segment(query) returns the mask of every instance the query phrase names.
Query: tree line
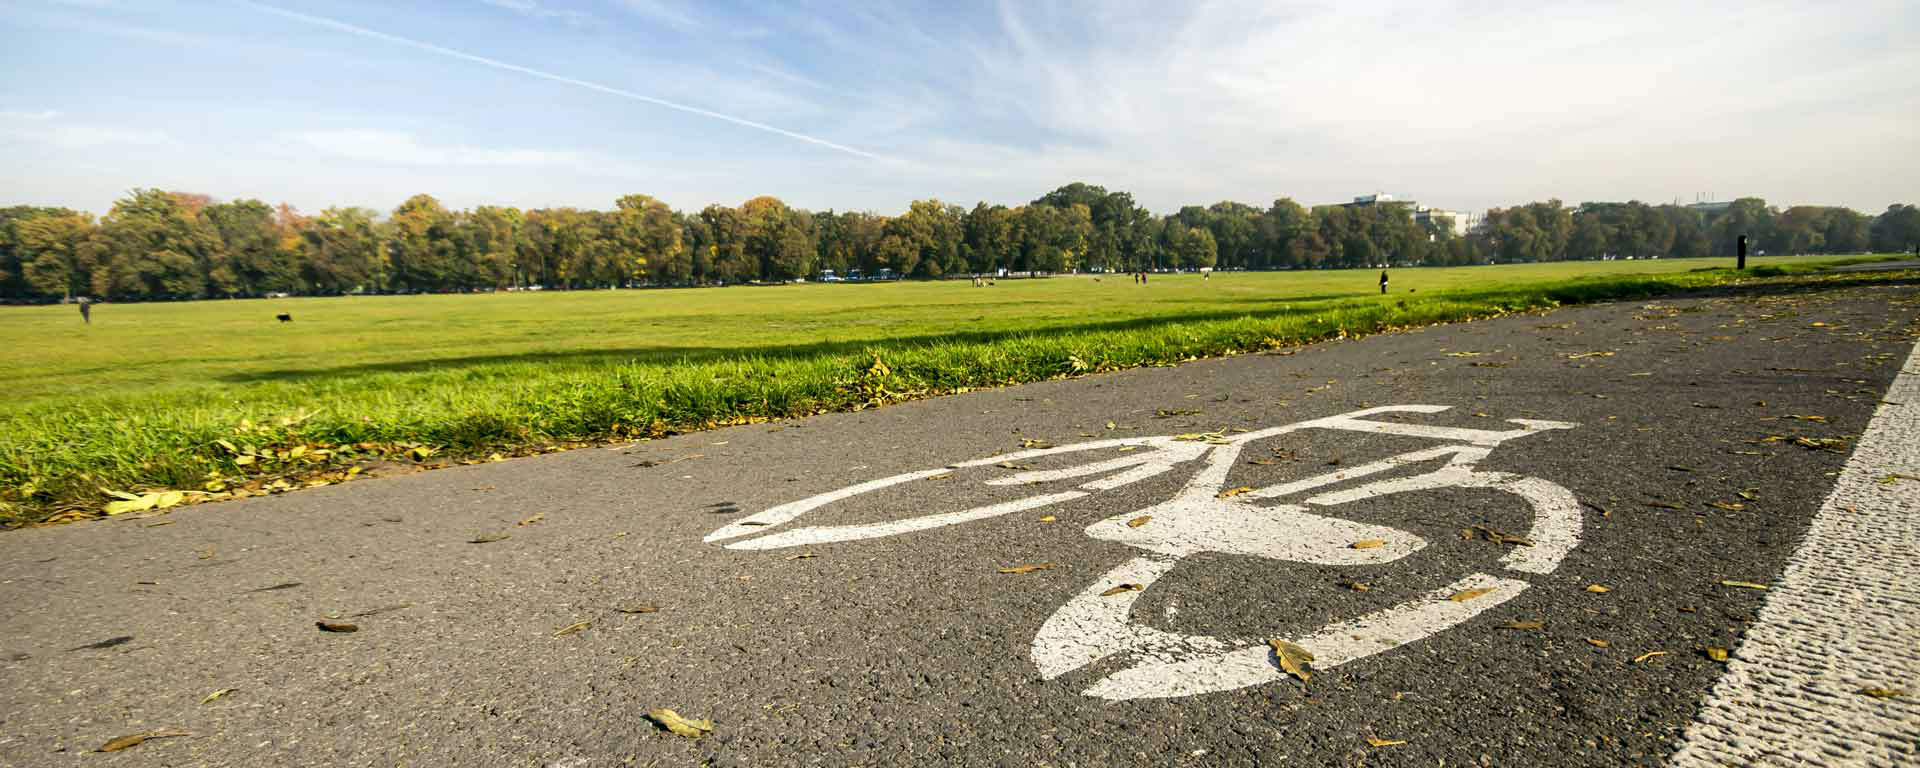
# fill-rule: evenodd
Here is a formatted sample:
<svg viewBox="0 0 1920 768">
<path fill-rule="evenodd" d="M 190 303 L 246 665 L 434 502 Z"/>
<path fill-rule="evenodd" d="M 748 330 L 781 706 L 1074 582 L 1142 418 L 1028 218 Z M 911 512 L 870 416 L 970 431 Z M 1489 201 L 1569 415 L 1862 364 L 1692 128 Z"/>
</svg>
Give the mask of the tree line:
<svg viewBox="0 0 1920 768">
<path fill-rule="evenodd" d="M 389 213 L 340 206 L 312 215 L 254 200 L 216 202 L 204 195 L 135 189 L 100 217 L 64 208 L 21 206 L 0 209 L 0 299 L 45 300 L 85 295 L 127 299 L 497 290 L 533 286 L 556 289 L 727 284 L 793 280 L 828 270 L 922 278 L 1007 271 L 1041 273 L 1206 268 L 1270 269 L 1475 264 L 1618 258 L 1731 256 L 1739 234 L 1772 253 L 1905 252 L 1920 244 L 1920 208 L 1895 204 L 1877 216 L 1826 206 L 1769 207 L 1763 199 L 1744 198 L 1718 209 L 1634 202 L 1567 205 L 1555 200 L 1489 211 L 1467 236 L 1457 236 L 1451 221 L 1398 202 L 1307 207 L 1285 197 L 1263 207 L 1228 201 L 1155 216 L 1124 192 L 1073 182 L 1017 208 L 980 202 L 970 209 L 936 200 L 915 201 L 901 215 L 798 210 L 771 196 L 684 213 L 644 194 L 621 197 L 610 210 L 484 206 L 451 211 L 430 195 L 413 196 Z"/>
</svg>

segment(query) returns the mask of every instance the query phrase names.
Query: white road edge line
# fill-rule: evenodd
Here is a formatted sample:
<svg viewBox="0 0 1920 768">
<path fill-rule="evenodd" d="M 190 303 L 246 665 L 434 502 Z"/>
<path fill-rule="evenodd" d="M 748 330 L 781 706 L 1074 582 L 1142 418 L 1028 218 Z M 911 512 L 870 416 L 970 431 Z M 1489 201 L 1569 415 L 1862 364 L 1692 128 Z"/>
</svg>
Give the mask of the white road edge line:
<svg viewBox="0 0 1920 768">
<path fill-rule="evenodd" d="M 1920 760 L 1920 572 L 1920 481 L 1907 478 L 1920 477 L 1920 344 L 1916 346 L 1885 395 L 1826 500 L 1720 680 L 1715 685 L 1669 764 L 1678 768 L 1703 766 L 1911 765 Z M 1905 691 L 1903 696 L 1880 698 L 1863 692 L 1867 688 Z"/>
</svg>

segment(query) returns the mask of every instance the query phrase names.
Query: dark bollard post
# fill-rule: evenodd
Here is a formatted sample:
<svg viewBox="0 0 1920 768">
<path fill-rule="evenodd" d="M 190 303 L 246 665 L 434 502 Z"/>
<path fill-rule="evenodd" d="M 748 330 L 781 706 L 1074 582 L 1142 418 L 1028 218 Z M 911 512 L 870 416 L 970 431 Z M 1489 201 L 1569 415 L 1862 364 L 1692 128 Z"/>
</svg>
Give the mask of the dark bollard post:
<svg viewBox="0 0 1920 768">
<path fill-rule="evenodd" d="M 1737 245 L 1737 269 L 1745 269 L 1748 249 L 1748 238 L 1745 234 L 1738 236 Z"/>
</svg>

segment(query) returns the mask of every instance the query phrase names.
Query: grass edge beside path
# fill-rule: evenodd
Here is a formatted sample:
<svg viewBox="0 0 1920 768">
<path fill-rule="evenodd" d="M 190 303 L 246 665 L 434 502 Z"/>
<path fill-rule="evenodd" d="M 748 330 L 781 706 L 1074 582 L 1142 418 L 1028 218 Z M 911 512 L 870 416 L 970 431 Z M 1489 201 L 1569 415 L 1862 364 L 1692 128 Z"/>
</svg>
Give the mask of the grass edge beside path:
<svg viewBox="0 0 1920 768">
<path fill-rule="evenodd" d="M 750 357 L 679 364 L 629 362 L 548 375 L 529 367 L 529 377 L 500 377 L 477 384 L 455 377 L 401 393 L 374 386 L 317 394 L 296 409 L 209 397 L 186 403 L 162 397 L 108 398 L 29 411 L 7 420 L 0 438 L 0 528 L 128 514 L 159 514 L 174 506 L 289 491 L 352 480 L 368 467 L 402 472 L 476 463 L 575 447 L 871 407 L 974 390 L 1305 345 L 1316 342 L 1605 301 L 1649 298 L 1711 287 L 1792 283 L 1859 283 L 1885 278 L 1819 273 L 1838 264 L 1579 279 L 1497 290 L 1355 298 L 1291 304 L 1230 319 L 1174 320 L 1137 328 L 1028 334 L 987 341 L 914 341 L 871 344 L 859 352 L 786 357 Z"/>
</svg>

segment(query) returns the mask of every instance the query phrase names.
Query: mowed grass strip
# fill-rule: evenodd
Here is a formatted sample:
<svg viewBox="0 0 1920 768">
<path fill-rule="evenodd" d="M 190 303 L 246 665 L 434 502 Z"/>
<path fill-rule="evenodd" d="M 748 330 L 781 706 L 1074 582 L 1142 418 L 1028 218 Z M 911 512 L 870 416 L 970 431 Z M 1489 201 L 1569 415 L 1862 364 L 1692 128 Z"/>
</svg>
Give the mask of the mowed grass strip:
<svg viewBox="0 0 1920 768">
<path fill-rule="evenodd" d="M 1582 263 L 1394 271 L 1393 294 L 1379 296 L 1370 270 L 1154 277 L 1143 287 L 1122 276 L 1011 280 L 981 289 L 964 282 L 463 296 L 390 297 L 108 305 L 96 309 L 94 326 L 81 326 L 71 307 L 0 310 L 7 352 L 0 353 L 0 383 L 10 394 L 0 420 L 0 524 L 96 516 L 117 493 L 186 490 L 188 503 L 343 480 L 370 458 L 421 466 L 518 454 L 583 442 L 640 437 L 878 405 L 925 396 L 1249 351 L 1588 301 L 1630 298 L 1818 269 L 1818 260 L 1773 260 L 1744 274 L 1685 261 Z"/>
</svg>

